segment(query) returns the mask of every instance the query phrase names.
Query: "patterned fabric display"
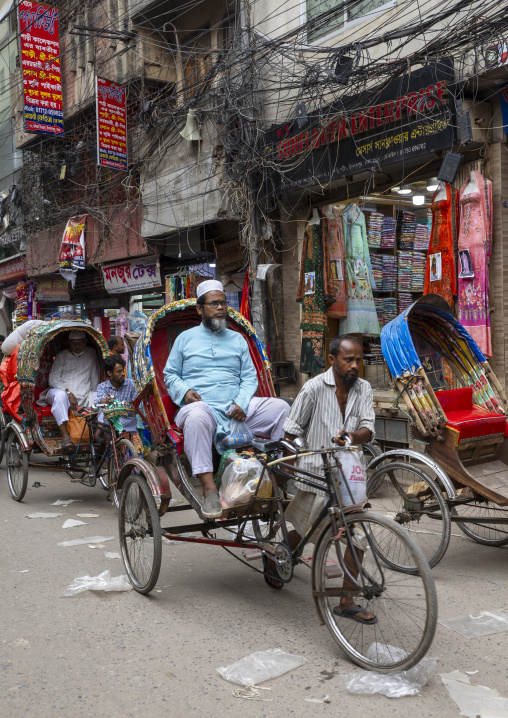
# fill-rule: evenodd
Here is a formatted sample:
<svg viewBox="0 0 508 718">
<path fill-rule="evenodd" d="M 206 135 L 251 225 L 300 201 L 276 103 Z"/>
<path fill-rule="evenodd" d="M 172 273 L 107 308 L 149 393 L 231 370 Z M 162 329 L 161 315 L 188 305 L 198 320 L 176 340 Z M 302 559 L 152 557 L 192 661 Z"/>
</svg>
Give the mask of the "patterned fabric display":
<svg viewBox="0 0 508 718">
<path fill-rule="evenodd" d="M 298 288 L 297 301 L 302 303 L 302 318 L 300 327 L 303 331 L 300 371 L 309 374 L 315 374 L 319 372 L 319 368 L 314 361 L 314 355 L 323 356 L 324 344 L 324 335 L 327 329 L 327 305 L 335 299 L 334 289 L 331 277 L 330 263 L 327 243 L 323 241 L 323 221 L 317 223 L 309 223 L 306 227 L 302 253 L 299 285 Z"/>
</svg>

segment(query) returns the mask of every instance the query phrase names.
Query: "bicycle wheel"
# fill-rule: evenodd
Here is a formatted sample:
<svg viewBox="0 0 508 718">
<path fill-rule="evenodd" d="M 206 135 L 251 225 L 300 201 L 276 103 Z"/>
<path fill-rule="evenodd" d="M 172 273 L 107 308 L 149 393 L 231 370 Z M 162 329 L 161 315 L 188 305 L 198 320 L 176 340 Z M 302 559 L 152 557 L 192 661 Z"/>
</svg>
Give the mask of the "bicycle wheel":
<svg viewBox="0 0 508 718">
<path fill-rule="evenodd" d="M 108 460 L 108 485 L 110 492 L 110 497 L 113 504 L 118 509 L 120 505 L 120 493 L 116 487 L 119 473 L 124 465 L 132 458 L 138 457 L 138 454 L 132 442 L 124 437 L 115 442 L 116 452 L 118 463 L 118 471 L 112 447 L 110 453 Z"/>
<path fill-rule="evenodd" d="M 385 673 L 409 669 L 424 657 L 433 640 L 437 619 L 437 598 L 432 573 L 419 546 L 404 529 L 387 517 L 368 511 L 346 516 L 346 525 L 350 532 L 354 532 L 355 541 L 365 547 L 358 590 L 354 592 L 353 601 L 376 616 L 376 622 L 371 624 L 360 623 L 349 617 L 334 614 L 333 609 L 338 607 L 344 580 L 339 571 L 333 572 L 327 569 L 332 563 L 343 565 L 348 541 L 336 540 L 331 525 L 325 526 L 318 539 L 313 563 L 312 580 L 315 599 L 320 616 L 343 651 L 356 663 L 366 669 Z M 384 562 L 384 556 L 394 551 L 410 554 L 412 563 L 418 567 L 418 574 L 401 573 L 389 569 Z M 361 553 L 354 549 L 356 555 L 361 559 Z M 378 554 L 380 547 L 384 555 Z"/>
<path fill-rule="evenodd" d="M 133 586 L 139 593 L 148 594 L 154 587 L 158 579 L 161 563 L 162 546 L 160 522 L 155 502 L 146 481 L 142 475 L 132 474 L 126 478 L 121 494 L 119 517 L 119 526 L 121 551 L 126 571 Z"/>
<path fill-rule="evenodd" d="M 431 568 L 437 565 L 444 555 L 449 544 L 451 533 L 450 513 L 446 499 L 436 482 L 423 470 L 410 464 L 394 462 L 380 467 L 368 478 L 367 489 L 368 500 L 372 509 L 392 519 L 403 527 L 419 544 Z M 408 556 L 393 557 L 390 568 L 409 573 L 416 572 L 417 566 L 405 564 Z"/>
<path fill-rule="evenodd" d="M 504 508 L 488 499 L 481 496 L 473 492 L 472 498 L 465 503 L 454 505 L 451 510 L 452 516 L 457 516 L 465 519 L 470 518 L 482 519 L 485 518 L 494 519 L 499 517 L 499 523 L 464 523 L 458 522 L 454 524 L 467 536 L 478 543 L 490 546 L 502 546 L 508 544 L 508 508 Z"/>
<path fill-rule="evenodd" d="M 10 430 L 6 440 L 6 458 L 8 483 L 12 498 L 17 501 L 21 501 L 26 493 L 28 478 L 28 453 L 24 451 L 18 436 L 15 431 Z"/>
</svg>

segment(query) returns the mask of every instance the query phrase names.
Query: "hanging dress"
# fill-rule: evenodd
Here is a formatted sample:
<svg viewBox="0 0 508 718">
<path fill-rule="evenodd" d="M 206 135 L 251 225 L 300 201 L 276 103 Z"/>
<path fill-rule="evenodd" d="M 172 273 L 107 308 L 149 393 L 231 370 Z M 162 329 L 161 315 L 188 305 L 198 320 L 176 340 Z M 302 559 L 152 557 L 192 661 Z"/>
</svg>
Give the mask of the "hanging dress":
<svg viewBox="0 0 508 718">
<path fill-rule="evenodd" d="M 353 202 L 349 204 L 342 214 L 343 224 L 343 232 L 345 240 L 347 293 L 346 303 L 347 315 L 340 323 L 339 335 L 352 334 L 367 334 L 371 336 L 379 336 L 380 329 L 372 292 L 376 287 L 373 277 L 367 240 L 366 225 L 364 215 Z"/>
<path fill-rule="evenodd" d="M 314 360 L 315 354 L 323 357 L 324 349 L 324 336 L 327 329 L 327 316 L 326 311 L 327 305 L 334 300 L 334 291 L 331 279 L 330 264 L 327 245 L 323 240 L 323 220 L 318 223 L 309 223 L 306 227 L 302 251 L 299 284 L 296 302 L 302 302 L 302 314 L 300 327 L 303 331 L 301 352 L 300 371 L 309 374 L 317 374 L 320 370 Z"/>
<path fill-rule="evenodd" d="M 424 294 L 431 293 L 441 295 L 453 309 L 454 297 L 457 293 L 457 281 L 455 256 L 457 248 L 458 222 L 458 191 L 446 183 L 446 199 L 433 202 L 431 207 L 432 211 L 432 226 L 427 258 L 424 288 Z M 435 198 L 439 190 L 434 194 Z"/>
<path fill-rule="evenodd" d="M 342 218 L 340 212 L 332 205 L 327 205 L 322 208 L 324 237 L 328 250 L 331 272 L 331 276 L 334 292 L 334 301 L 327 307 L 327 316 L 331 318 L 341 318 L 345 317 L 347 312 L 346 305 L 345 257 L 345 250 L 342 225 Z"/>
<path fill-rule="evenodd" d="M 470 334 L 487 357 L 492 356 L 490 319 L 489 272 L 492 231 L 492 183 L 475 170 L 474 175 L 478 190 L 467 194 L 463 193 L 469 181 L 465 182 L 460 191 L 460 227 L 458 243 L 458 250 L 469 250 L 474 277 L 458 277 L 458 320 Z"/>
</svg>

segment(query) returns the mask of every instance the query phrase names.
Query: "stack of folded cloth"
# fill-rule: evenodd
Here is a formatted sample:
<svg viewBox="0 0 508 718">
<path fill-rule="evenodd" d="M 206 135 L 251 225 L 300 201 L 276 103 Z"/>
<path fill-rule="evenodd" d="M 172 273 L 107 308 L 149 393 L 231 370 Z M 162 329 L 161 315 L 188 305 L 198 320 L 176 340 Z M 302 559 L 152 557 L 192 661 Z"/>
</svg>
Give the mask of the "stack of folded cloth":
<svg viewBox="0 0 508 718">
<path fill-rule="evenodd" d="M 374 297 L 374 302 L 377 315 L 380 327 L 384 326 L 384 309 L 385 297 Z"/>
<path fill-rule="evenodd" d="M 412 262 L 411 283 L 411 292 L 423 292 L 424 288 L 424 284 L 426 263 L 426 256 L 420 252 L 413 252 Z"/>
<path fill-rule="evenodd" d="M 369 248 L 380 248 L 381 244 L 382 224 L 384 215 L 376 212 L 372 212 L 366 215 L 366 227 L 368 244 Z"/>
<path fill-rule="evenodd" d="M 397 274 L 396 257 L 389 255 L 383 255 L 383 285 L 382 287 L 383 291 L 395 291 L 397 283 Z"/>
<path fill-rule="evenodd" d="M 383 365 L 383 357 L 380 344 L 373 341 L 369 341 L 371 342 L 367 342 L 364 348 L 364 362 L 367 364 L 374 364 Z"/>
<path fill-rule="evenodd" d="M 414 300 L 411 293 L 407 292 L 399 292 L 398 297 L 398 308 L 399 314 L 403 312 L 407 307 L 411 306 Z"/>
<path fill-rule="evenodd" d="M 16 328 L 28 320 L 29 285 L 25 282 L 20 282 L 17 286 L 16 309 L 13 314 L 13 328 Z"/>
<path fill-rule="evenodd" d="M 384 303 L 384 309 L 383 314 L 384 324 L 388 323 L 397 317 L 398 312 L 397 311 L 397 300 L 394 296 L 393 298 L 385 298 Z"/>
<path fill-rule="evenodd" d="M 372 253 L 370 257 L 372 272 L 376 287 L 375 287 L 378 291 L 383 289 L 383 255 Z"/>
<path fill-rule="evenodd" d="M 416 217 L 414 213 L 403 211 L 397 212 L 397 224 L 398 244 L 398 248 L 402 250 L 412 250 L 414 247 Z"/>
<path fill-rule="evenodd" d="M 418 219 L 416 225 L 415 230 L 415 234 L 414 249 L 418 251 L 427 251 L 429 243 L 430 235 L 430 229 L 427 219 L 423 220 Z"/>
<path fill-rule="evenodd" d="M 413 253 L 408 251 L 400 251 L 397 253 L 398 257 L 398 288 L 399 292 L 409 292 L 411 289 L 411 279 L 412 267 Z"/>
<path fill-rule="evenodd" d="M 381 244 L 381 248 L 388 249 L 394 247 L 395 241 L 396 220 L 392 217 L 387 217 L 385 216 L 382 221 Z"/>
</svg>

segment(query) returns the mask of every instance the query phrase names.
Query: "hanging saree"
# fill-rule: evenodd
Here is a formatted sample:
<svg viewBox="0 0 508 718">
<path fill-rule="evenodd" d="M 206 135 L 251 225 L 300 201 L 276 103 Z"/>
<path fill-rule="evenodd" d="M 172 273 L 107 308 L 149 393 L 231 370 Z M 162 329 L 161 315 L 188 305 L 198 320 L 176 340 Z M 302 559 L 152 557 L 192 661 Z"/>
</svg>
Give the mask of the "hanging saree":
<svg viewBox="0 0 508 718">
<path fill-rule="evenodd" d="M 492 355 L 490 319 L 490 301 L 489 272 L 492 232 L 492 182 L 484 178 L 480 172 L 474 171 L 473 174 L 478 190 L 465 194 L 469 180 L 464 183 L 460 190 L 460 226 L 458 242 L 458 249 L 465 260 L 464 270 L 461 274 L 473 274 L 473 276 L 458 276 L 458 319 L 488 358 Z M 464 249 L 470 254 L 464 258 Z"/>
<path fill-rule="evenodd" d="M 446 199 L 433 202 L 431 207 L 432 211 L 432 223 L 431 236 L 428 249 L 424 288 L 424 294 L 432 293 L 440 295 L 453 309 L 454 297 L 457 293 L 456 259 L 458 228 L 458 191 L 446 183 Z M 438 195 L 439 189 L 434 196 L 434 198 Z"/>
<path fill-rule="evenodd" d="M 309 374 L 317 374 L 320 370 L 314 361 L 315 354 L 323 357 L 324 347 L 324 336 L 327 329 L 327 316 L 326 312 L 327 304 L 333 301 L 335 297 L 333 285 L 331 279 L 330 264 L 327 245 L 323 240 L 323 220 L 318 223 L 309 223 L 306 227 L 302 251 L 299 283 L 296 302 L 302 302 L 302 314 L 300 327 L 303 331 L 301 352 L 300 371 Z"/>
<path fill-rule="evenodd" d="M 342 226 L 342 218 L 339 210 L 333 205 L 327 205 L 322 208 L 324 240 L 328 248 L 332 282 L 334 291 L 334 301 L 327 307 L 327 316 L 331 318 L 341 318 L 346 316 L 346 292 L 345 269 L 345 249 Z"/>
<path fill-rule="evenodd" d="M 347 294 L 346 302 L 347 316 L 340 321 L 339 335 L 352 334 L 367 334 L 371 336 L 379 336 L 380 329 L 372 292 L 376 287 L 373 277 L 367 240 L 365 217 L 356 204 L 350 203 L 342 214 L 344 236 L 345 240 L 346 262 Z"/>
</svg>

